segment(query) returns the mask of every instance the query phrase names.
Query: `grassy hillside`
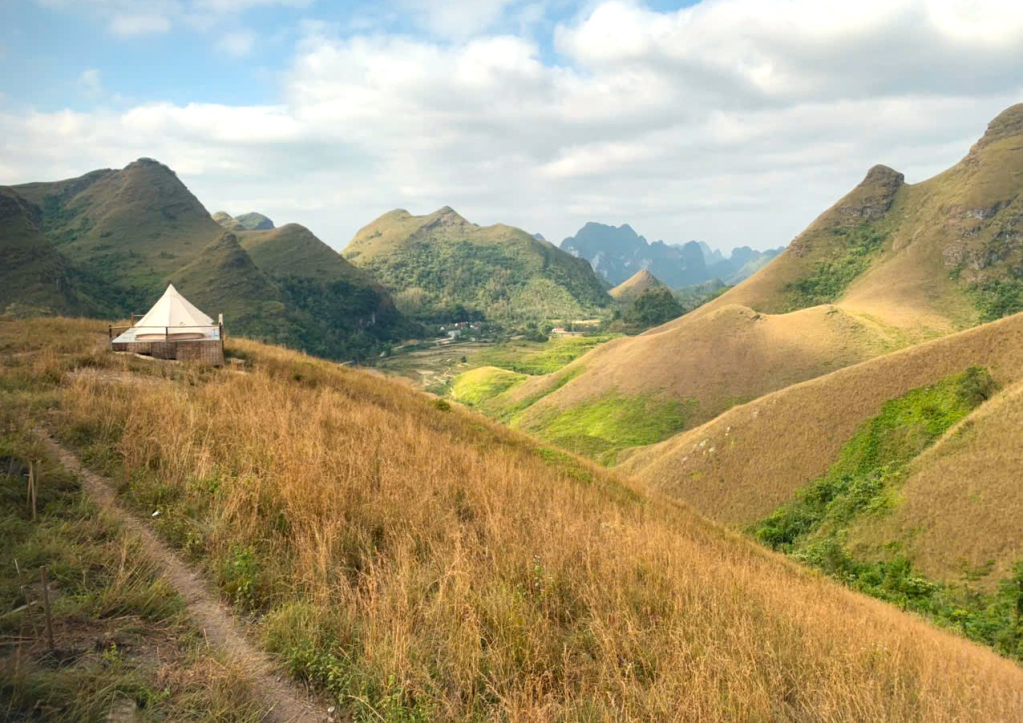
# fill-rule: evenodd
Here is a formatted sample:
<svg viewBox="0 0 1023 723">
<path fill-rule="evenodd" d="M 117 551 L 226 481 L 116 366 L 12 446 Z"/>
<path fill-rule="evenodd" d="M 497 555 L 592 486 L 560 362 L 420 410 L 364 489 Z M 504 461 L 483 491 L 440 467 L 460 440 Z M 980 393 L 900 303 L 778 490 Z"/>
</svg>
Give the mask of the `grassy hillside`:
<svg viewBox="0 0 1023 723">
<path fill-rule="evenodd" d="M 1006 387 L 1023 377 L 1023 314 L 858 364 L 764 396 L 734 408 L 707 423 L 654 446 L 634 452 L 623 465 L 623 470 L 662 492 L 685 501 L 711 518 L 735 524 L 746 524 L 759 519 L 793 498 L 795 491 L 824 474 L 859 424 L 879 414 L 883 403 L 976 365 L 989 369 L 998 383 Z"/>
<path fill-rule="evenodd" d="M 391 291 L 402 311 L 419 318 L 438 321 L 459 320 L 475 315 L 513 326 L 552 319 L 575 319 L 588 317 L 610 305 L 611 300 L 589 264 L 517 228 L 503 225 L 481 227 L 467 221 L 447 207 L 427 216 L 413 216 L 403 210 L 391 211 L 359 231 L 343 252 L 348 261 L 368 271 Z"/>
<path fill-rule="evenodd" d="M 737 404 L 862 361 L 976 325 L 1023 309 L 1020 211 L 1023 207 L 1023 106 L 1013 106 L 993 121 L 984 136 L 957 166 L 925 182 L 907 186 L 901 174 L 880 165 L 871 169 L 862 183 L 812 223 L 778 258 L 752 277 L 694 311 L 634 338 L 618 340 L 577 361 L 578 375 L 552 393 L 539 397 L 524 426 L 543 435 L 541 419 L 609 398 L 629 399 L 660 395 L 694 407 L 686 426 L 702 424 Z"/>
<path fill-rule="evenodd" d="M 271 219 L 262 214 L 255 212 L 248 212 L 238 216 L 234 219 L 246 230 L 271 230 L 275 228 L 274 224 Z"/>
<path fill-rule="evenodd" d="M 543 395 L 522 417 L 522 427 L 543 436 L 543 419 L 610 397 L 624 399 L 654 396 L 686 405 L 690 410 L 685 424 L 692 427 L 713 418 L 733 406 L 833 369 L 864 360 L 896 347 L 898 342 L 875 324 L 844 313 L 832 307 L 816 307 L 785 316 L 763 315 L 741 306 L 725 306 L 692 319 L 687 315 L 667 326 L 684 323 L 685 334 L 657 328 L 639 336 L 616 339 L 572 363 L 573 378 L 550 394 Z"/>
<path fill-rule="evenodd" d="M 655 276 L 645 269 L 639 271 L 628 279 L 609 291 L 609 294 L 621 303 L 628 303 L 634 300 L 646 291 L 666 287 Z"/>
<path fill-rule="evenodd" d="M 83 497 L 80 482 L 55 460 L 29 430 L 27 417 L 11 400 L 8 386 L 0 396 L 0 552 L 8 563 L 0 567 L 0 631 L 6 650 L 0 658 L 0 694 L 6 721 L 51 720 L 102 721 L 115 719 L 113 711 L 138 710 L 138 720 L 187 720 L 262 721 L 267 713 L 239 667 L 211 651 L 202 632 L 189 620 L 183 602 L 134 533 L 124 529 Z M 41 608 L 37 605 L 41 590 L 39 567 L 46 565 L 51 588 L 55 653 L 48 651 Z M 33 460 L 39 481 L 36 519 L 26 500 L 27 461 Z M 63 321 L 60 333 L 68 335 L 68 323 Z"/>
<path fill-rule="evenodd" d="M 82 295 L 66 261 L 47 238 L 39 230 L 39 209 L 10 188 L 0 187 L 0 228 L 3 228 L 3 263 L 0 267 L 0 312 L 23 315 L 59 313 L 69 315 L 86 314 L 92 309 L 91 305 Z"/>
<path fill-rule="evenodd" d="M 746 527 L 763 542 L 794 555 L 857 588 L 936 618 L 1011 655 L 1023 655 L 1022 637 L 1013 616 L 1015 577 L 1023 560 L 1023 533 L 1017 523 L 1023 500 L 1018 478 L 1019 419 L 1015 408 L 1023 372 L 1023 313 L 1009 318 L 882 357 L 776 392 L 734 409 L 704 425 L 633 454 L 621 467 L 654 489 L 681 500 L 714 519 Z"/>
<path fill-rule="evenodd" d="M 242 224 L 236 219 L 223 211 L 217 211 L 212 216 L 213 220 L 229 231 L 237 232 L 246 230 Z"/>
<path fill-rule="evenodd" d="M 980 367 L 972 367 L 929 386 L 917 388 L 885 403 L 879 414 L 859 426 L 826 474 L 799 491 L 798 497 L 749 528 L 758 539 L 875 596 L 928 615 L 944 625 L 955 628 L 974 639 L 985 642 L 1011 658 L 1023 659 L 1023 626 L 1019 620 L 1023 597 L 1023 549 L 1018 532 L 998 541 L 1002 550 L 1015 546 L 1011 560 L 1002 559 L 1001 576 L 990 578 L 997 561 L 993 558 L 972 568 L 964 558 L 955 581 L 938 583 L 921 576 L 912 558 L 905 553 L 906 536 L 883 543 L 874 537 L 868 543 L 880 553 L 866 560 L 860 545 L 849 545 L 850 529 L 866 521 L 867 527 L 889 517 L 893 508 L 899 507 L 899 495 L 911 464 L 938 441 L 960 433 L 962 420 L 991 397 L 995 385 L 988 371 Z M 981 518 L 973 537 L 988 540 L 995 532 Z M 952 550 L 959 534 L 941 541 L 946 554 Z M 1019 494 L 1008 490 L 1007 505 L 1018 507 Z M 949 508 L 937 515 L 946 519 L 957 514 L 958 508 Z M 976 580 L 988 577 L 988 590 L 977 587 Z"/>
<path fill-rule="evenodd" d="M 288 224 L 282 227 L 269 230 L 249 230 L 237 234 L 240 243 L 256 264 L 266 273 L 276 277 L 300 277 L 329 282 L 344 279 L 366 285 L 373 283 L 369 276 L 355 267 L 306 228 L 298 224 Z"/>
<path fill-rule="evenodd" d="M 270 230 L 251 230 L 238 233 L 241 245 L 258 268 L 270 278 L 280 291 L 281 300 L 291 312 L 291 327 L 281 339 L 289 340 L 289 345 L 323 356 L 336 356 L 336 348 L 365 353 L 384 343 L 395 340 L 409 329 L 386 291 L 366 273 L 352 265 L 303 226 L 294 223 Z"/>
<path fill-rule="evenodd" d="M 1023 540 L 1018 523 L 1023 513 L 1023 496 L 1020 492 L 1018 470 L 1023 469 L 1023 383 L 1016 382 L 982 405 L 913 462 L 900 486 L 891 514 L 859 518 L 849 529 L 849 547 L 862 557 L 873 559 L 888 557 L 893 549 L 905 555 L 928 578 L 951 582 L 966 578 L 991 591 L 998 580 L 1011 576 L 1015 562 L 1023 560 Z"/>
<path fill-rule="evenodd" d="M 983 137 L 959 164 L 931 179 L 915 185 L 905 185 L 900 174 L 880 166 L 872 169 L 863 183 L 817 220 L 768 268 L 724 297 L 730 301 L 773 313 L 826 300 L 873 314 L 900 328 L 956 328 L 1023 310 L 1014 294 L 1020 283 L 1020 194 L 1023 189 L 1023 104 L 1009 108 L 992 121 Z"/>
<path fill-rule="evenodd" d="M 7 290 L 12 299 L 58 312 L 121 316 L 147 309 L 171 281 L 199 308 L 214 316 L 223 312 L 229 332 L 276 341 L 334 358 L 367 358 L 402 333 L 403 324 L 384 290 L 354 268 L 302 226 L 289 225 L 277 230 L 260 214 L 248 214 L 240 221 L 220 213 L 215 221 L 168 167 L 150 159 L 141 159 L 118 171 L 97 171 L 74 180 L 20 185 L 7 194 L 22 199 L 0 217 L 0 245 L 13 256 L 16 247 L 20 270 Z M 244 230 L 251 226 L 270 230 Z"/>
<path fill-rule="evenodd" d="M 85 324 L 0 322 L 0 347 L 20 354 L 4 357 L 0 385 L 6 406 L 44 417 L 63 439 L 122 480 L 119 497 L 147 517 L 157 505 L 162 513 L 150 523 L 184 552 L 242 610 L 255 612 L 253 630 L 289 672 L 336 696 L 341 714 L 366 719 L 671 719 L 682 709 L 702 720 L 1010 720 L 1023 715 L 1023 671 L 1008 661 L 892 608 L 843 589 L 700 519 L 675 504 L 628 489 L 609 473 L 377 377 L 239 339 L 231 348 L 252 360 L 246 374 L 121 358 L 93 351 L 95 336 Z"/>
<path fill-rule="evenodd" d="M 167 275 L 192 261 L 224 232 L 170 169 L 151 159 L 141 159 L 118 171 L 104 171 L 68 181 L 14 187 L 21 193 L 32 198 L 42 209 L 40 228 L 71 262 L 105 281 L 136 291 L 140 304 L 146 293 L 162 286 Z"/>
</svg>

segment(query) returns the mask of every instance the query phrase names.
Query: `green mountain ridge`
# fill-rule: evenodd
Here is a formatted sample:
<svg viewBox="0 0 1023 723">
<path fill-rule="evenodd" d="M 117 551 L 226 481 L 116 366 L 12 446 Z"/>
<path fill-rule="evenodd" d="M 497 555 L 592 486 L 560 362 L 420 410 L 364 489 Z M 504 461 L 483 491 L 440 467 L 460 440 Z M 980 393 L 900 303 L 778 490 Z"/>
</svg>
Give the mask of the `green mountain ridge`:
<svg viewBox="0 0 1023 723">
<path fill-rule="evenodd" d="M 395 295 L 396 302 L 407 314 L 424 319 L 453 320 L 474 314 L 503 323 L 518 324 L 557 318 L 570 319 L 599 314 L 613 303 L 586 260 L 575 258 L 548 242 L 515 227 L 500 224 L 484 227 L 471 223 L 447 206 L 427 216 L 414 216 L 402 209 L 387 213 L 359 231 L 342 253 L 350 262 L 368 271 Z"/>
<path fill-rule="evenodd" d="M 332 358 L 366 357 L 402 333 L 405 327 L 386 291 L 303 227 L 292 223 L 280 229 L 246 230 L 240 222 L 233 232 L 214 219 L 169 168 L 151 159 L 139 159 L 120 171 L 102 170 L 54 183 L 30 183 L 3 190 L 0 240 L 5 254 L 19 259 L 0 310 L 14 302 L 44 313 L 122 317 L 148 308 L 170 282 L 212 317 L 222 312 L 229 332 L 282 343 Z M 249 225 L 265 225 L 270 220 L 258 214 L 246 214 Z"/>
</svg>

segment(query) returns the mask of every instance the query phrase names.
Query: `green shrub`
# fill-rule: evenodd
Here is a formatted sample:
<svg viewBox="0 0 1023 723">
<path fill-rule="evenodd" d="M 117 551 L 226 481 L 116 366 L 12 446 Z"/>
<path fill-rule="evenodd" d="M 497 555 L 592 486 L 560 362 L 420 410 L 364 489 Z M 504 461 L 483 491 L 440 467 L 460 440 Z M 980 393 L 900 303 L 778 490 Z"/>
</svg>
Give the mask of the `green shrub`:
<svg viewBox="0 0 1023 723">
<path fill-rule="evenodd" d="M 854 229 L 837 229 L 832 233 L 842 238 L 839 251 L 826 260 L 817 263 L 809 276 L 786 285 L 785 289 L 789 296 L 791 309 L 796 309 L 809 307 L 832 302 L 838 299 L 852 281 L 866 270 L 877 255 L 882 249 L 887 236 L 866 223 Z"/>
<path fill-rule="evenodd" d="M 657 326 L 680 316 L 685 312 L 683 308 L 670 289 L 663 287 L 645 290 L 622 314 L 622 320 L 634 332 Z"/>
<path fill-rule="evenodd" d="M 257 560 L 257 554 L 253 548 L 236 544 L 232 549 L 230 556 L 222 562 L 220 572 L 220 586 L 229 597 L 241 608 L 247 610 L 254 610 L 259 608 L 262 602 L 259 566 Z"/>
<path fill-rule="evenodd" d="M 991 280 L 968 286 L 967 290 L 971 299 L 981 314 L 981 320 L 985 322 L 993 321 L 1023 311 L 1023 278 L 1008 278 Z"/>
<path fill-rule="evenodd" d="M 983 593 L 967 584 L 956 586 L 931 582 L 916 572 L 910 560 L 902 555 L 876 562 L 863 562 L 854 558 L 845 548 L 845 528 L 860 514 L 883 513 L 905 476 L 909 463 L 995 392 L 995 384 L 986 368 L 972 367 L 935 385 L 917 389 L 885 404 L 878 416 L 862 424 L 827 473 L 804 489 L 795 501 L 782 507 L 747 529 L 759 542 L 785 552 L 860 591 L 924 615 L 1017 659 L 1023 659 L 1020 618 L 1023 614 L 1023 562 L 1017 565 L 1011 578 L 1002 582 L 998 594 Z"/>
</svg>

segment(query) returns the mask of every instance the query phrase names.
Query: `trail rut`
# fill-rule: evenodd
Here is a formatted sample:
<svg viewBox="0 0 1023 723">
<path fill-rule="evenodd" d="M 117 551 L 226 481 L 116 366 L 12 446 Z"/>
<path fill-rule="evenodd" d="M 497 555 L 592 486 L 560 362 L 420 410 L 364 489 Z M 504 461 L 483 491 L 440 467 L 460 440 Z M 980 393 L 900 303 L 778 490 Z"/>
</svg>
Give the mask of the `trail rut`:
<svg viewBox="0 0 1023 723">
<path fill-rule="evenodd" d="M 199 576 L 194 572 L 138 518 L 117 504 L 112 482 L 84 467 L 76 455 L 50 436 L 46 430 L 36 428 L 35 433 L 59 459 L 66 468 L 79 476 L 85 493 L 99 506 L 116 517 L 121 524 L 138 535 L 144 548 L 160 565 L 168 580 L 182 597 L 193 620 L 203 631 L 210 644 L 224 652 L 228 658 L 242 670 L 253 686 L 272 707 L 265 720 L 274 723 L 291 723 L 328 720 L 328 715 L 302 689 L 280 678 L 269 658 L 253 646 L 229 611 L 207 588 Z"/>
</svg>

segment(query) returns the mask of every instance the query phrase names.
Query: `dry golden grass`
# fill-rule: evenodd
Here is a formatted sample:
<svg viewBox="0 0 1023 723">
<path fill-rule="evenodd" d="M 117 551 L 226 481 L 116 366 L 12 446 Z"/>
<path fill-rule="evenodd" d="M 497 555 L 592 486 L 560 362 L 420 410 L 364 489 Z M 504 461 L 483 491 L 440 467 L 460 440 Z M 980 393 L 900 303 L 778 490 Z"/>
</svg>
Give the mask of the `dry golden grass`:
<svg viewBox="0 0 1023 723">
<path fill-rule="evenodd" d="M 1023 314 L 1015 316 L 888 355 L 776 392 L 731 410 L 708 423 L 653 446 L 634 452 L 621 467 L 655 490 L 685 501 L 703 513 L 725 523 L 742 524 L 759 519 L 793 498 L 794 492 L 826 471 L 860 423 L 878 414 L 884 402 L 977 364 L 989 368 L 996 380 L 1004 385 L 1023 378 Z M 947 509 L 945 514 L 954 515 L 958 510 Z"/>
<path fill-rule="evenodd" d="M 858 318 L 826 305 L 783 315 L 759 314 L 746 307 L 727 304 L 693 318 L 687 316 L 647 334 L 613 340 L 576 361 L 558 374 L 579 373 L 571 381 L 535 404 L 520 418 L 520 426 L 527 430 L 551 410 L 564 409 L 613 392 L 629 397 L 652 393 L 685 402 L 694 401 L 688 423 L 695 426 L 715 417 L 732 406 L 847 365 L 869 359 L 899 346 L 899 340 L 872 321 Z M 536 379 L 514 390 L 517 398 L 542 391 L 548 380 Z"/>
<path fill-rule="evenodd" d="M 1023 718 L 1023 671 L 1006 660 L 884 605 L 841 588 L 707 522 L 665 499 L 634 494 L 603 469 L 537 448 L 529 439 L 457 409 L 443 411 L 427 398 L 386 380 L 250 342 L 236 341 L 233 347 L 255 361 L 250 374 L 182 369 L 176 384 L 134 385 L 111 375 L 65 375 L 50 421 L 96 459 L 113 447 L 128 501 L 162 508 L 161 525 L 241 601 L 260 612 L 266 643 L 290 661 L 327 660 L 333 693 L 355 714 L 393 719 L 634 720 L 1008 721 Z M 44 379 L 60 378 L 74 360 L 54 355 Z M 235 575 L 250 550 L 251 585 L 240 593 Z M 126 369 L 128 362 L 100 354 L 90 363 Z M 6 378 L 15 378 L 25 359 L 8 359 Z M 0 335 L 32 336 L 4 323 Z"/>
<path fill-rule="evenodd" d="M 900 492 L 899 504 L 890 515 L 858 518 L 849 531 L 849 543 L 860 555 L 880 554 L 888 542 L 901 543 L 901 549 L 925 575 L 933 579 L 953 581 L 982 568 L 987 572 L 982 581 L 988 587 L 1010 574 L 1012 564 L 1023 557 L 1023 383 L 1017 382 L 974 412 L 916 460 Z"/>
<path fill-rule="evenodd" d="M 84 491 L 81 483 L 29 429 L 30 418 L 5 387 L 11 377 L 0 375 L 0 560 L 0 700 L 0 713 L 5 721 L 100 721 L 129 719 L 107 715 L 122 705 L 141 708 L 131 720 L 210 720 L 254 723 L 265 720 L 273 703 L 258 695 L 246 668 L 208 642 L 204 629 L 189 618 L 189 612 L 163 562 L 143 537 Z M 57 654 L 50 655 L 41 611 L 38 606 L 22 607 L 21 603 L 38 602 L 40 587 L 21 587 L 35 578 L 41 565 L 48 568 L 51 589 L 53 633 Z M 23 473 L 15 471 L 28 460 L 35 460 L 38 485 L 38 515 L 30 514 Z M 64 342 L 92 344 L 93 334 L 57 329 Z M 0 355 L 0 366 L 26 363 Z M 47 322 L 31 327 L 54 329 L 60 325 Z"/>
</svg>

